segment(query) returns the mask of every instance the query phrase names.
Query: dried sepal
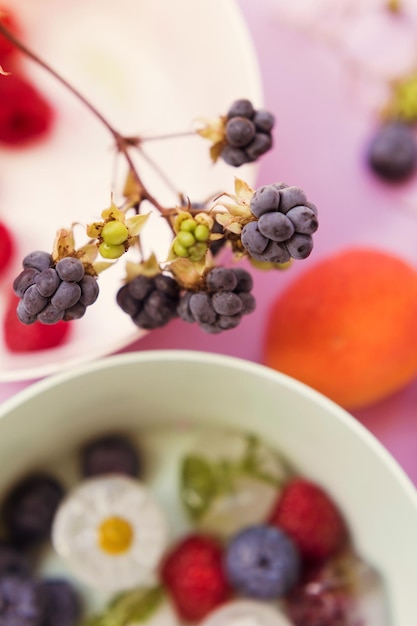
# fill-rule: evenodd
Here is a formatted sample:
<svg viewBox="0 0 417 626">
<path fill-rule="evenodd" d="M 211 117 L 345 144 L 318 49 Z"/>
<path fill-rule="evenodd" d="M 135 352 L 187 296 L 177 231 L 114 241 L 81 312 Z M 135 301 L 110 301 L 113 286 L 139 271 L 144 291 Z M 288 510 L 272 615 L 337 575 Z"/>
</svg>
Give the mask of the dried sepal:
<svg viewBox="0 0 417 626">
<path fill-rule="evenodd" d="M 129 218 L 126 218 L 125 223 L 128 229 L 130 237 L 136 237 L 141 231 L 145 225 L 149 218 L 150 212 L 146 214 L 141 214 L 135 215 Z"/>
<path fill-rule="evenodd" d="M 54 261 L 56 262 L 61 259 L 68 256 L 76 256 L 75 241 L 72 227 L 71 229 L 62 228 L 57 231 L 55 239 L 53 244 L 52 255 Z"/>
<path fill-rule="evenodd" d="M 171 262 L 167 268 L 175 277 L 180 285 L 186 289 L 191 289 L 196 287 L 202 283 L 202 277 L 206 269 L 206 263 L 197 263 L 185 258 L 177 258 Z"/>
<path fill-rule="evenodd" d="M 391 86 L 391 96 L 388 102 L 381 112 L 383 119 L 393 119 L 400 120 L 406 123 L 413 123 L 417 121 L 417 70 L 410 74 L 401 78 L 392 81 Z"/>
<path fill-rule="evenodd" d="M 153 252 L 147 260 L 143 261 L 140 263 L 135 263 L 131 261 L 127 261 L 125 266 L 126 272 L 126 276 L 125 278 L 126 282 L 130 282 L 134 278 L 139 275 L 143 275 L 151 278 L 161 273 L 161 269 L 158 261 L 155 254 Z"/>
<path fill-rule="evenodd" d="M 220 117 L 207 119 L 208 118 L 200 118 L 200 122 L 204 125 L 196 131 L 202 137 L 209 140 L 212 144 L 210 148 L 210 156 L 213 163 L 215 163 L 220 157 L 223 149 L 226 143 L 225 129 L 226 127 L 227 118 L 223 116 L 218 116 Z"/>
<path fill-rule="evenodd" d="M 127 199 L 132 206 L 139 204 L 143 197 L 143 189 L 142 185 L 138 182 L 137 178 L 132 170 L 133 169 L 129 169 L 124 185 L 122 192 L 123 196 Z"/>
</svg>

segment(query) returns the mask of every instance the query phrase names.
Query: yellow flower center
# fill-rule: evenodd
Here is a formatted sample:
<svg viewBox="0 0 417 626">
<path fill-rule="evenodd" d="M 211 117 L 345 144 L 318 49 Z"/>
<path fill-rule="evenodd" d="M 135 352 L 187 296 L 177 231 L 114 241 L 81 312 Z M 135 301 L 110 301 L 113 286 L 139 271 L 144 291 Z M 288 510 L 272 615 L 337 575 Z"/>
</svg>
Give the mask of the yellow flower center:
<svg viewBox="0 0 417 626">
<path fill-rule="evenodd" d="M 106 519 L 101 523 L 98 529 L 98 543 L 100 548 L 105 552 L 111 555 L 118 555 L 127 551 L 131 546 L 133 539 L 133 529 L 130 523 L 121 517 L 114 516 Z"/>
</svg>

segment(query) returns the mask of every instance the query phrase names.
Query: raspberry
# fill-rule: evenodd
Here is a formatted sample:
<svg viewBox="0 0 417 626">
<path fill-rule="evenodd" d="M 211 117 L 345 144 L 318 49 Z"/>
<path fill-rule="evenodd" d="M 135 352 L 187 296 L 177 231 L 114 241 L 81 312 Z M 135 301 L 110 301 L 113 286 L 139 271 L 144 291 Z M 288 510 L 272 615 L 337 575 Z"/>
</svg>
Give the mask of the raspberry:
<svg viewBox="0 0 417 626">
<path fill-rule="evenodd" d="M 0 221 L 0 275 L 7 269 L 13 256 L 15 247 L 14 240 L 10 231 L 4 222 Z"/>
<path fill-rule="evenodd" d="M 21 324 L 16 314 L 16 308 L 19 302 L 19 298 L 15 294 L 11 294 L 3 323 L 3 332 L 5 344 L 8 350 L 15 353 L 30 352 L 44 350 L 56 347 L 61 345 L 68 340 L 71 329 L 71 324 L 67 322 L 59 322 L 54 325 L 46 325 L 37 321 L 30 325 Z"/>
<path fill-rule="evenodd" d="M 286 532 L 298 547 L 302 556 L 308 561 L 317 562 L 327 558 L 341 548 L 347 540 L 348 532 L 344 519 L 335 504 L 323 489 L 311 482 L 301 478 L 296 478 L 288 483 L 281 494 L 269 519 L 269 523 L 277 526 Z"/>
<path fill-rule="evenodd" d="M 30 84 L 27 79 L 17 73 L 13 73 L 2 78 L 0 82 L 0 142 L 9 146 L 19 147 L 41 138 L 50 130 L 53 118 L 53 112 L 50 105 L 35 87 Z"/>
<path fill-rule="evenodd" d="M 219 543 L 212 537 L 194 534 L 188 536 L 173 547 L 162 562 L 160 572 L 162 581 L 170 592 L 173 602 L 181 618 L 188 621 L 197 621 L 202 619 L 211 611 L 230 597 L 231 591 L 223 570 L 223 551 Z"/>
</svg>

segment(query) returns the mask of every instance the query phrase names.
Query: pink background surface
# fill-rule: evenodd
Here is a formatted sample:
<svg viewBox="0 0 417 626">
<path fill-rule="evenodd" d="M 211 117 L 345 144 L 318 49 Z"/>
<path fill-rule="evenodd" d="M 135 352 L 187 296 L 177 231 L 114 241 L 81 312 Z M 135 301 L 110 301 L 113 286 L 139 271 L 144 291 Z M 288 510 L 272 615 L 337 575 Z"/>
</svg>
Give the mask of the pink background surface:
<svg viewBox="0 0 417 626">
<path fill-rule="evenodd" d="M 309 264 L 336 250 L 357 244 L 376 246 L 399 253 L 417 267 L 417 209 L 410 208 L 403 199 L 417 197 L 416 182 L 393 188 L 379 183 L 368 173 L 363 160 L 363 151 L 374 124 L 373 106 L 379 93 L 367 82 L 359 85 L 350 79 L 345 64 L 322 43 L 313 40 L 283 24 L 274 8 L 274 0 L 238 0 L 256 49 L 263 81 L 265 106 L 276 114 L 277 119 L 274 150 L 262 159 L 257 183 L 261 185 L 280 180 L 301 186 L 320 211 L 320 228 L 315 239 L 315 248 L 309 261 L 297 263 L 287 272 L 252 272 L 255 278 L 254 292 L 258 305 L 255 313 L 243 320 L 239 328 L 216 336 L 205 335 L 196 327 L 177 321 L 162 329 L 155 331 L 123 351 L 163 349 L 194 349 L 236 356 L 261 363 L 264 322 L 270 304 L 287 284 Z M 355 413 L 354 417 L 372 432 L 392 454 L 417 486 L 417 380 L 385 401 Z M 20 383 L 5 383 L 0 385 L 0 402 L 12 396 L 32 382 Z"/>
</svg>

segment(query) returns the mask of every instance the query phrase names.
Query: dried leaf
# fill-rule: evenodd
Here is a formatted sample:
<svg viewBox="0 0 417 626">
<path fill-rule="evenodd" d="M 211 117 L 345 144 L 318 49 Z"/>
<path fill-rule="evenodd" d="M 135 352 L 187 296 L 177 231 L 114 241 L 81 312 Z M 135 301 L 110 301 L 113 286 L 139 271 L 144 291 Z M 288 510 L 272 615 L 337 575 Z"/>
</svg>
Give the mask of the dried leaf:
<svg viewBox="0 0 417 626">
<path fill-rule="evenodd" d="M 137 236 L 140 232 L 146 223 L 149 218 L 150 212 L 146 214 L 140 214 L 126 219 L 126 225 L 128 228 L 130 236 Z"/>
</svg>

